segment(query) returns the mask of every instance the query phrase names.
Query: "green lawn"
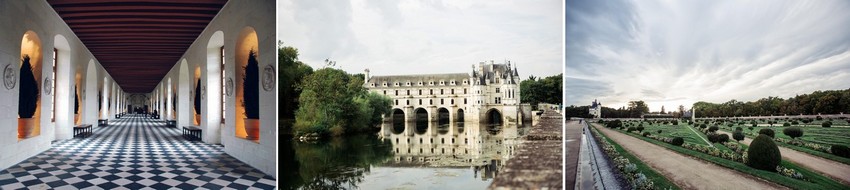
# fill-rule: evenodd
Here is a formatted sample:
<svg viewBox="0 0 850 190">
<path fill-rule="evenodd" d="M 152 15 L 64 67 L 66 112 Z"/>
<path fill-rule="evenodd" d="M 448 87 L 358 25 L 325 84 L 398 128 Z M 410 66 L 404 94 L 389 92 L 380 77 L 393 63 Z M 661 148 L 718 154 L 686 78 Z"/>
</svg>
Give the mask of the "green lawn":
<svg viewBox="0 0 850 190">
<path fill-rule="evenodd" d="M 637 166 L 638 170 L 644 174 L 649 180 L 653 181 L 654 185 L 657 189 L 671 189 L 675 190 L 680 188 L 673 183 L 668 179 L 644 163 L 639 159 L 624 149 L 617 143 L 611 140 L 606 136 L 600 132 L 599 132 L 593 127 L 590 128 L 595 132 L 595 134 L 605 137 L 605 141 L 615 147 L 616 151 L 620 153 L 620 155 L 628 159 Z"/>
<path fill-rule="evenodd" d="M 684 141 L 692 144 L 709 145 L 703 138 L 706 138 L 705 135 L 700 132 L 696 129 L 692 130 L 685 125 L 674 125 L 656 124 L 652 124 L 648 122 L 643 122 L 644 132 L 649 132 L 655 136 L 674 137 L 683 137 Z M 630 121 L 623 124 L 628 123 L 632 126 L 637 126 L 641 123 L 638 121 Z M 658 134 L 658 130 L 662 130 L 662 132 Z"/>
<path fill-rule="evenodd" d="M 841 145 L 850 146 L 850 128 L 839 128 L 833 127 L 829 128 L 817 127 L 800 127 L 804 131 L 803 136 L 798 139 L 807 142 L 830 145 L 840 144 Z M 778 145 L 817 156 L 850 165 L 850 158 L 841 157 L 828 153 L 815 150 L 805 147 L 776 142 Z M 768 128 L 774 130 L 776 138 L 792 139 L 781 131 L 787 127 L 772 127 L 760 126 L 758 127 L 754 127 L 752 131 L 758 131 L 764 128 Z M 739 125 L 735 125 L 731 127 L 724 126 L 720 129 L 731 133 Z M 741 126 L 749 138 L 754 138 L 747 126 Z"/>
<path fill-rule="evenodd" d="M 850 189 L 850 186 L 846 186 L 832 179 L 819 174 L 796 165 L 796 164 L 783 160 L 781 164 L 784 167 L 794 169 L 803 174 L 807 181 L 799 180 L 784 176 L 775 172 L 755 169 L 749 167 L 742 163 L 716 157 L 696 151 L 673 145 L 632 133 L 628 133 L 622 130 L 616 130 L 621 132 L 643 140 L 669 149 L 682 154 L 691 156 L 725 167 L 744 173 L 752 175 L 772 182 L 795 189 Z"/>
</svg>

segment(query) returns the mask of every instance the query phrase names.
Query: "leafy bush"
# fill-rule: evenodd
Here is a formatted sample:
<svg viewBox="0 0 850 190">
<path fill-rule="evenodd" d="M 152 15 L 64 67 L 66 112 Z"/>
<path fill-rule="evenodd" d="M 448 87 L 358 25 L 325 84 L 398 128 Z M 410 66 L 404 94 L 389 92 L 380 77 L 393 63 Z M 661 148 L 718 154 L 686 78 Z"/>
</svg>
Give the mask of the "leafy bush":
<svg viewBox="0 0 850 190">
<path fill-rule="evenodd" d="M 682 146 L 680 145 L 684 144 L 684 139 L 681 137 L 674 137 L 671 142 L 671 144 L 677 146 Z"/>
<path fill-rule="evenodd" d="M 783 125 L 784 127 L 788 127 L 792 125 L 791 124 L 787 122 L 786 121 Z"/>
<path fill-rule="evenodd" d="M 791 124 L 794 125 L 798 125 L 799 123 L 799 122 L 795 120 L 796 121 L 792 121 Z"/>
<path fill-rule="evenodd" d="M 747 128 L 751 131 L 754 130 L 754 127 L 749 127 Z"/>
<path fill-rule="evenodd" d="M 753 140 L 747 152 L 748 156 L 746 163 L 749 166 L 757 169 L 769 171 L 775 171 L 776 167 L 780 164 L 781 160 L 781 154 L 777 146 L 769 136 L 762 134 Z"/>
<path fill-rule="evenodd" d="M 637 131 L 642 132 L 645 128 L 641 125 L 639 125 L 636 129 Z"/>
<path fill-rule="evenodd" d="M 658 130 L 657 133 L 659 133 L 659 134 L 663 132 L 662 130 Z"/>
<path fill-rule="evenodd" d="M 631 132 L 636 130 L 636 128 L 634 127 L 628 127 L 627 130 L 627 132 Z"/>
<path fill-rule="evenodd" d="M 679 124 L 678 120 L 673 120 L 672 123 L 672 125 L 678 125 Z"/>
<path fill-rule="evenodd" d="M 720 143 L 724 143 L 729 141 L 729 136 L 726 134 L 719 134 L 718 137 L 718 142 Z"/>
<path fill-rule="evenodd" d="M 717 126 L 712 126 L 710 127 L 709 127 L 708 131 L 711 132 L 715 132 L 720 128 Z"/>
<path fill-rule="evenodd" d="M 722 134 L 710 133 L 707 135 L 709 142 L 714 143 L 723 143 L 728 141 L 729 140 L 729 136 L 725 134 Z"/>
<path fill-rule="evenodd" d="M 816 116 L 816 120 L 821 120 L 824 119 L 820 116 Z"/>
<path fill-rule="evenodd" d="M 743 130 L 742 127 L 737 127 L 736 126 L 735 131 L 742 131 Z"/>
<path fill-rule="evenodd" d="M 768 137 L 773 138 L 775 137 L 775 133 L 772 129 L 764 128 L 762 129 L 757 133 L 767 135 Z"/>
<path fill-rule="evenodd" d="M 832 125 L 832 123 L 827 121 L 828 122 L 824 122 L 822 123 L 822 127 L 831 127 Z"/>
<path fill-rule="evenodd" d="M 606 123 L 606 127 L 612 128 L 615 129 L 621 128 L 623 125 L 622 121 L 618 119 L 617 120 L 611 121 Z"/>
<path fill-rule="evenodd" d="M 646 137 L 650 135 L 652 133 L 648 132 L 644 132 L 643 131 L 642 136 Z"/>
<path fill-rule="evenodd" d="M 738 130 L 740 131 L 737 131 L 733 132 L 733 139 L 736 139 L 734 140 L 739 141 L 744 140 L 745 136 L 742 131 Z"/>
<path fill-rule="evenodd" d="M 803 135 L 803 130 L 798 127 L 787 127 L 789 128 L 785 128 L 783 131 L 784 134 L 794 139 Z"/>
<path fill-rule="evenodd" d="M 833 154 L 837 156 L 848 158 L 850 158 L 850 148 L 844 145 L 832 145 L 830 151 Z"/>
<path fill-rule="evenodd" d="M 705 124 L 700 124 L 699 127 L 701 128 L 705 128 L 708 126 Z"/>
</svg>

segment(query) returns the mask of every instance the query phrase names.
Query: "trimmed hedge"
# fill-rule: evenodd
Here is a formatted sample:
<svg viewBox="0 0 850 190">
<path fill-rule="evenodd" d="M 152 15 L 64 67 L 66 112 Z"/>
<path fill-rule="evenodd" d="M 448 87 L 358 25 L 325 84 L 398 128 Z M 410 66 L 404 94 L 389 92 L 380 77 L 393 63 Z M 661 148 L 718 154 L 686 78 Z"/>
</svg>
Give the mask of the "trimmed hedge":
<svg viewBox="0 0 850 190">
<path fill-rule="evenodd" d="M 783 133 L 788 136 L 794 139 L 803 135 L 803 130 L 798 127 L 788 127 L 783 130 Z"/>
<path fill-rule="evenodd" d="M 684 139 L 681 137 L 674 137 L 671 142 L 671 144 L 677 146 L 682 146 L 680 145 L 684 144 Z"/>
<path fill-rule="evenodd" d="M 759 134 L 763 134 L 769 136 L 767 137 L 773 138 L 775 137 L 775 133 L 772 129 L 764 128 L 759 131 Z"/>
<path fill-rule="evenodd" d="M 768 135 L 761 134 L 752 141 L 747 152 L 748 158 L 746 161 L 746 165 L 757 169 L 769 171 L 776 171 L 776 166 L 780 165 L 781 159 L 781 154 L 776 144 L 773 142 L 772 137 L 766 136 Z"/>
<path fill-rule="evenodd" d="M 850 158 L 850 148 L 846 147 L 848 146 L 840 145 L 832 145 L 830 151 L 831 153 L 837 156 L 848 158 Z"/>
</svg>

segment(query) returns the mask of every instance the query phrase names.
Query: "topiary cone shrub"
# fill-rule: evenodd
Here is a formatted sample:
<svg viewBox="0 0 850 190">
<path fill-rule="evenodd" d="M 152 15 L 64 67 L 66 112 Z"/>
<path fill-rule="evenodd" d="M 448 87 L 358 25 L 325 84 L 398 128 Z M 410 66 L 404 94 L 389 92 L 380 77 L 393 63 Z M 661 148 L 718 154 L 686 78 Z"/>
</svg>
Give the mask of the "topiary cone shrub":
<svg viewBox="0 0 850 190">
<path fill-rule="evenodd" d="M 830 152 L 833 154 L 837 156 L 848 158 L 850 158 L 850 148 L 846 147 L 848 146 L 840 145 L 833 145 L 832 147 L 831 145 Z"/>
<path fill-rule="evenodd" d="M 35 113 L 38 99 L 40 94 L 39 93 L 38 85 L 32 70 L 32 66 L 30 63 L 30 58 L 28 55 L 24 55 L 22 62 L 22 65 L 20 69 L 20 80 L 18 112 L 20 118 L 32 118 Z"/>
<path fill-rule="evenodd" d="M 762 129 L 760 129 L 758 133 L 761 134 L 767 135 L 768 137 L 773 138 L 775 137 L 775 133 L 772 129 L 764 128 Z"/>
<path fill-rule="evenodd" d="M 74 93 L 75 91 L 74 98 L 74 114 L 79 114 L 79 97 L 78 95 L 76 85 L 75 88 Z"/>
<path fill-rule="evenodd" d="M 788 136 L 794 139 L 803 135 L 803 130 L 798 127 L 788 127 L 783 130 L 783 133 Z"/>
<path fill-rule="evenodd" d="M 194 108 L 195 114 L 200 114 L 201 110 L 201 94 L 200 96 L 201 90 L 201 81 L 202 80 L 198 79 L 196 85 L 194 99 Z"/>
<path fill-rule="evenodd" d="M 773 141 L 771 137 L 761 134 L 752 141 L 747 152 L 748 156 L 748 160 L 746 160 L 746 165 L 757 169 L 769 171 L 776 171 L 776 166 L 780 165 L 781 159 L 781 154 L 777 146 Z"/>
<path fill-rule="evenodd" d="M 245 113 L 246 117 L 250 119 L 259 119 L 259 73 L 258 62 L 256 58 L 256 53 L 254 50 L 250 50 L 248 58 L 248 62 L 245 68 L 245 74 L 243 82 L 243 86 Z"/>
</svg>

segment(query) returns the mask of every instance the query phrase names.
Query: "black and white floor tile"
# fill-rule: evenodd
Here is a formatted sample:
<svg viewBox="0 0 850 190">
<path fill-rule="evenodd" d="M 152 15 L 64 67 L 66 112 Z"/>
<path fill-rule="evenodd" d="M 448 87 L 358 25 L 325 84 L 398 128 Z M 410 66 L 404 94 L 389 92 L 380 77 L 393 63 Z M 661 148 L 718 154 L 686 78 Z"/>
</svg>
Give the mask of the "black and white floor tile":
<svg viewBox="0 0 850 190">
<path fill-rule="evenodd" d="M 52 148 L 0 172 L 0 189 L 217 189 L 274 189 L 275 179 L 224 153 L 222 145 L 215 145 L 183 139 L 180 129 L 166 127 L 164 122 L 140 117 L 128 116 L 124 118 L 110 121 L 108 127 L 97 127 L 89 138 L 77 138 L 56 142 Z"/>
</svg>

